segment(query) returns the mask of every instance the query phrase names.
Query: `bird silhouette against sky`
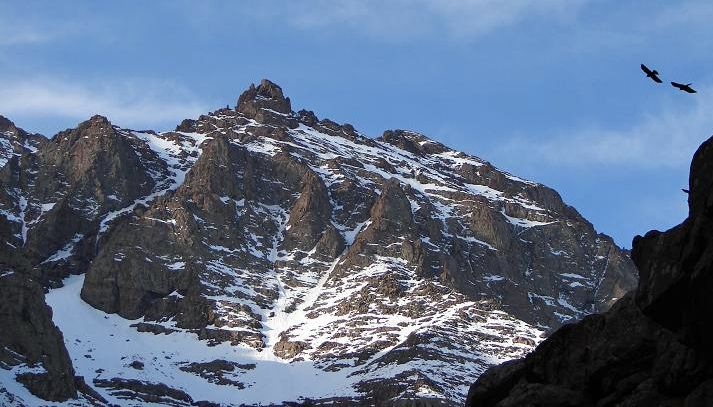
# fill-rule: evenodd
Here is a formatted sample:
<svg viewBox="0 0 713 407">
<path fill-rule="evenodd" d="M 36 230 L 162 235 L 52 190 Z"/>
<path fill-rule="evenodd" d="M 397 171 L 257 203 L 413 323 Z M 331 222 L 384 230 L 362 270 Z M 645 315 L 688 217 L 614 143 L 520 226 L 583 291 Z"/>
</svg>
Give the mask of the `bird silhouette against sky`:
<svg viewBox="0 0 713 407">
<path fill-rule="evenodd" d="M 691 83 L 685 84 L 683 84 L 675 82 L 671 82 L 671 85 L 681 90 L 682 91 L 689 93 L 698 93 L 694 89 L 690 87 Z"/>
<path fill-rule="evenodd" d="M 655 70 L 653 70 L 649 69 L 646 65 L 642 64 L 640 66 L 643 72 L 647 74 L 645 75 L 650 78 L 657 83 L 662 83 L 662 80 L 658 77 L 659 73 Z"/>
<path fill-rule="evenodd" d="M 651 79 L 657 83 L 662 83 L 657 70 L 652 70 L 642 63 L 640 66 L 641 70 L 645 73 L 647 77 Z M 691 83 L 685 84 L 674 82 L 670 82 L 672 86 L 682 91 L 690 94 L 697 93 L 697 91 L 690 87 Z"/>
</svg>

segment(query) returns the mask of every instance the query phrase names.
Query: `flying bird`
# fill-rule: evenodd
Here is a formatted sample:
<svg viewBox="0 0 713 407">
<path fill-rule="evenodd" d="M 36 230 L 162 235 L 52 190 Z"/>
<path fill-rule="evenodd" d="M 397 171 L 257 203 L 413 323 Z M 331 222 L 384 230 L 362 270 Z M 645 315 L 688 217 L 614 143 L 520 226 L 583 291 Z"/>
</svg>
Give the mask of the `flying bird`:
<svg viewBox="0 0 713 407">
<path fill-rule="evenodd" d="M 658 83 L 662 83 L 662 80 L 658 77 L 659 73 L 655 70 L 652 70 L 643 64 L 640 64 L 641 68 L 644 73 L 646 73 L 646 76 L 650 78 L 654 81 Z"/>
<path fill-rule="evenodd" d="M 689 93 L 697 93 L 695 90 L 690 87 L 691 83 L 685 84 L 678 83 L 674 82 L 671 82 L 671 85 L 681 90 L 682 91 Z"/>
</svg>

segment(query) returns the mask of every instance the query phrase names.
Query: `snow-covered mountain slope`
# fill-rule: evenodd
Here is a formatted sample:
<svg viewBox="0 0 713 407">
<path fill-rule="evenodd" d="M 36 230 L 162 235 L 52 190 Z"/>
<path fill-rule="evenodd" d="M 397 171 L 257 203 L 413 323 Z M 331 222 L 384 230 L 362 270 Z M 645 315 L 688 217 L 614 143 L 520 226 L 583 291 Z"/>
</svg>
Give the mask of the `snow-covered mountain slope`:
<svg viewBox="0 0 713 407">
<path fill-rule="evenodd" d="M 47 296 L 77 372 L 106 400 L 124 404 L 124 398 L 185 406 L 200 400 L 233 405 L 305 400 L 384 403 L 409 399 L 436 399 L 458 404 L 463 401 L 469 384 L 490 365 L 525 354 L 550 331 L 562 323 L 605 308 L 635 284 L 634 269 L 628 257 L 607 236 L 601 235 L 553 190 L 496 169 L 486 161 L 456 151 L 417 133 L 395 130 L 371 140 L 349 126 L 318 119 L 311 111 L 294 112 L 278 85 L 265 81 L 242 94 L 235 109 L 223 109 L 180 124 L 175 131 L 160 133 L 121 129 L 98 116 L 45 142 L 37 152 L 26 153 L 8 181 L 3 180 L 6 231 L 0 230 L 16 267 L 56 288 L 68 274 L 84 274 L 51 291 Z"/>
</svg>

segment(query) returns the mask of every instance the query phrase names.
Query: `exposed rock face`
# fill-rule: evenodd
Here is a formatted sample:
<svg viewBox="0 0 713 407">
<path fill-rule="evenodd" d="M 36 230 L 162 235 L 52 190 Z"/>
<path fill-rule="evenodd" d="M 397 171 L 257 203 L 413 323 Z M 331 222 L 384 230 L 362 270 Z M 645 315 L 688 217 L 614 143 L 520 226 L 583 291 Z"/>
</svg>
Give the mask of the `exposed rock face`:
<svg viewBox="0 0 713 407">
<path fill-rule="evenodd" d="M 505 363 L 489 370 L 470 388 L 467 406 L 595 406 L 611 405 L 632 406 L 713 406 L 713 352 L 709 342 L 713 332 L 713 232 L 713 137 L 702 144 L 693 158 L 690 176 L 689 216 L 682 224 L 665 232 L 652 231 L 634 239 L 632 256 L 640 272 L 640 281 L 637 289 L 620 300 L 606 313 L 586 317 L 579 323 L 563 326 L 524 359 Z"/>
<path fill-rule="evenodd" d="M 26 384 L 31 392 L 47 400 L 58 401 L 66 400 L 77 396 L 72 365 L 64 345 L 61 333 L 52 322 L 50 309 L 44 302 L 41 286 L 28 280 L 20 274 L 9 268 L 3 268 L 0 272 L 0 325 L 4 331 L 0 338 L 0 362 L 3 368 L 22 371 L 18 376 L 18 380 Z"/>
<path fill-rule="evenodd" d="M 0 169 L 14 158 L 16 159 L 26 153 L 36 151 L 41 145 L 47 141 L 44 137 L 38 134 L 31 134 L 15 126 L 15 124 L 5 117 L 0 115 Z"/>
<path fill-rule="evenodd" d="M 525 354 L 548 332 L 565 322 L 605 308 L 636 284 L 632 262 L 607 236 L 599 234 L 551 188 L 507 174 L 481 159 L 458 152 L 417 133 L 401 130 L 387 131 L 378 140 L 365 137 L 348 124 L 339 124 L 306 111 L 292 112 L 290 101 L 276 84 L 265 80 L 241 94 L 235 109 L 224 109 L 181 122 L 174 132 L 123 130 L 99 115 L 38 145 L 37 151 L 23 150 L 7 162 L 0 180 L 0 237 L 45 286 L 58 286 L 63 276 L 81 273 L 81 298 L 97 309 L 100 337 L 82 340 L 82 328 L 60 317 L 75 366 L 81 374 L 91 375 L 108 401 L 132 392 L 142 401 L 146 383 L 153 385 L 158 374 L 170 389 L 179 386 L 170 380 L 201 380 L 199 387 L 224 384 L 235 395 L 208 390 L 203 397 L 183 388 L 193 401 L 211 398 L 257 404 L 345 396 L 340 402 L 396 403 L 411 400 L 462 402 L 469 384 L 491 364 Z M 161 347 L 124 354 L 108 347 L 120 336 L 141 333 L 144 342 L 165 341 L 167 347 L 189 334 L 217 347 L 233 346 L 219 358 L 232 366 L 255 364 L 257 368 L 225 370 L 200 359 L 176 361 Z M 300 368 L 319 378 L 279 400 L 257 398 L 260 377 L 273 364 L 291 373 Z M 121 322 L 100 311 L 133 320 L 123 332 L 116 331 Z M 329 380 L 338 383 L 330 392 L 318 386 Z M 126 367 L 109 371 L 98 361 Z M 177 393 L 171 403 L 190 402 Z"/>
<path fill-rule="evenodd" d="M 296 127 L 297 123 L 294 119 L 289 98 L 284 98 L 281 87 L 267 80 L 262 80 L 258 88 L 253 85 L 239 97 L 236 108 L 236 111 L 263 124 L 272 124 L 283 125 L 287 124 L 290 127 Z"/>
<path fill-rule="evenodd" d="M 38 135 L 32 135 L 17 127 L 5 117 L 0 116 L 0 215 L 0 244 L 4 247 L 0 252 L 0 261 L 9 262 L 11 257 L 19 257 L 13 249 L 18 248 L 15 244 L 22 236 L 22 228 L 17 224 L 20 219 L 16 216 L 23 204 L 20 198 L 21 196 L 18 189 L 21 179 L 24 175 L 20 168 L 24 161 L 23 156 L 37 151 L 38 147 L 47 140 L 43 137 Z"/>
<path fill-rule="evenodd" d="M 52 310 L 44 303 L 44 294 L 40 285 L 14 269 L 3 265 L 0 269 L 0 325 L 2 329 L 0 336 L 0 369 L 7 370 L 34 395 L 48 401 L 62 401 L 78 398 L 78 392 L 85 392 L 84 400 L 92 399 L 98 403 L 104 400 L 88 388 L 81 377 L 75 377 L 71 361 L 64 344 L 62 334 L 52 321 Z M 21 405 L 30 400 L 6 399 L 0 393 L 0 404 L 9 405 L 17 403 Z"/>
<path fill-rule="evenodd" d="M 99 237 L 107 227 L 101 222 L 110 214 L 118 215 L 138 199 L 165 189 L 169 172 L 165 162 L 158 157 L 146 142 L 130 136 L 116 128 L 103 116 L 95 116 L 73 129 L 58 133 L 53 139 L 35 143 L 35 149 L 30 142 L 25 143 L 27 148 L 13 157 L 3 169 L 5 175 L 0 180 L 0 210 L 4 217 L 0 230 L 1 244 L 27 260 L 33 267 L 33 274 L 47 284 L 56 285 L 61 278 L 71 273 L 83 272 L 94 255 Z M 17 130 L 18 135 L 25 132 Z"/>
</svg>

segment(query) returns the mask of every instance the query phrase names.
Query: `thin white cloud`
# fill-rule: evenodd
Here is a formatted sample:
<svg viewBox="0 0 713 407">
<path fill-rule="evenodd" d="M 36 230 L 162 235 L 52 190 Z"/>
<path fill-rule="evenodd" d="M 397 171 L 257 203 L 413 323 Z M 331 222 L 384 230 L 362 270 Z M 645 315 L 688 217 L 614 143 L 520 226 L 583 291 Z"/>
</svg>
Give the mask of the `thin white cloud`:
<svg viewBox="0 0 713 407">
<path fill-rule="evenodd" d="M 523 138 L 514 138 L 504 144 L 499 154 L 514 154 L 533 164 L 568 167 L 583 167 L 605 165 L 644 169 L 675 168 L 688 165 L 693 153 L 701 143 L 713 134 L 713 87 L 702 86 L 696 95 L 681 94 L 676 96 L 695 99 L 695 103 L 685 110 L 671 105 L 656 113 L 648 114 L 640 120 L 624 129 L 590 128 L 575 129 L 571 131 L 560 131 L 557 135 L 538 140 Z"/>
<path fill-rule="evenodd" d="M 34 19 L 25 17 L 14 16 L 10 13 L 0 7 L 0 47 L 18 46 L 22 46 L 42 44 L 57 40 L 64 37 L 70 33 L 75 31 L 74 26 L 65 21 L 60 21 L 52 20 L 39 22 Z M 82 24 L 85 29 L 89 24 Z"/>
<path fill-rule="evenodd" d="M 386 0 L 311 0 L 313 1 L 281 3 L 277 6 L 272 2 L 263 3 L 247 11 L 254 16 L 261 18 L 278 18 L 299 29 L 307 29 L 350 30 L 377 39 L 389 41 L 400 41 L 429 36 L 445 36 L 451 39 L 473 40 L 498 29 L 512 25 L 526 19 L 568 20 L 574 17 L 583 4 L 590 0 Z"/>
<path fill-rule="evenodd" d="M 660 29 L 674 27 L 679 27 L 704 26 L 710 28 L 710 23 L 713 16 L 713 4 L 707 0 L 691 0 L 687 1 L 672 3 L 666 8 L 657 14 L 648 22 L 648 26 L 653 29 Z"/>
<path fill-rule="evenodd" d="M 14 30 L 10 30 L 3 27 L 0 30 L 0 46 L 22 45 L 37 44 L 48 41 L 50 37 L 40 32 L 28 29 L 23 29 L 18 31 Z"/>
<path fill-rule="evenodd" d="M 60 36 L 60 34 L 56 27 L 52 28 L 47 27 L 39 28 L 28 22 L 21 24 L 14 21 L 10 21 L 7 17 L 0 16 L 0 47 L 5 46 L 14 46 L 39 44 L 48 42 Z"/>
<path fill-rule="evenodd" d="M 116 124 L 132 128 L 149 127 L 166 123 L 177 123 L 184 118 L 193 117 L 208 110 L 204 104 L 199 102 L 185 89 L 171 82 L 142 80 L 126 81 L 115 81 L 98 84 L 80 84 L 50 79 L 39 79 L 30 81 L 18 81 L 7 83 L 0 83 L 0 114 L 9 116 L 62 117 L 83 120 L 95 114 L 105 115 Z"/>
<path fill-rule="evenodd" d="M 443 23 L 449 33 L 455 37 L 464 38 L 476 37 L 503 27 L 510 26 L 528 18 L 544 20 L 567 21 L 574 17 L 585 2 L 584 0 L 563 1 L 559 0 L 513 0 L 509 1 L 493 0 L 472 0 L 468 1 L 452 0 L 446 0 L 432 1 L 428 0 L 423 2 L 426 9 Z"/>
</svg>

